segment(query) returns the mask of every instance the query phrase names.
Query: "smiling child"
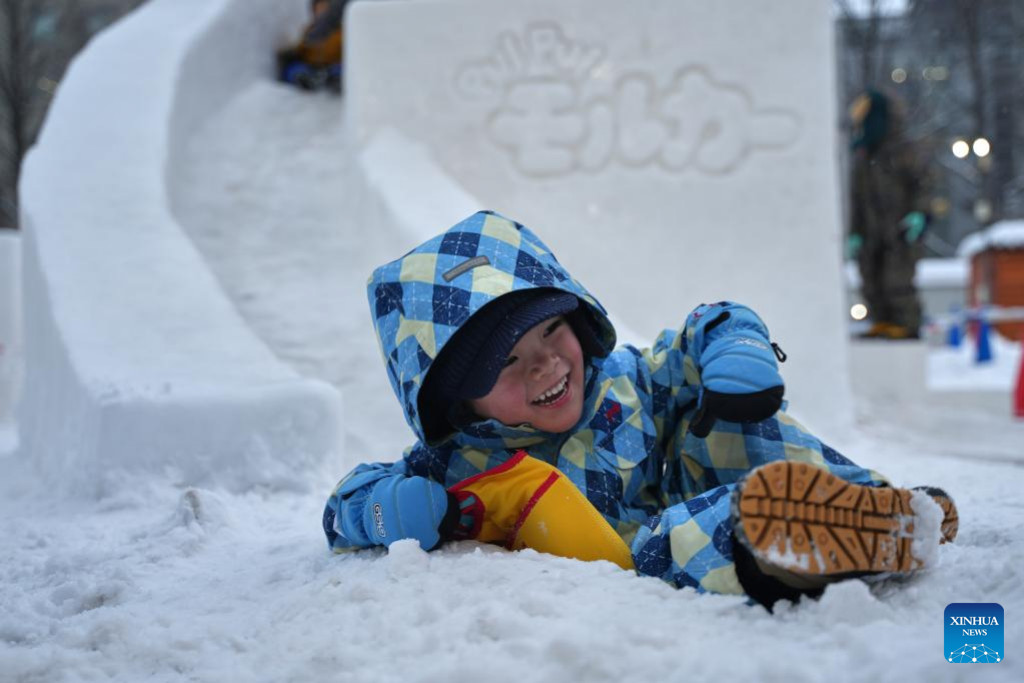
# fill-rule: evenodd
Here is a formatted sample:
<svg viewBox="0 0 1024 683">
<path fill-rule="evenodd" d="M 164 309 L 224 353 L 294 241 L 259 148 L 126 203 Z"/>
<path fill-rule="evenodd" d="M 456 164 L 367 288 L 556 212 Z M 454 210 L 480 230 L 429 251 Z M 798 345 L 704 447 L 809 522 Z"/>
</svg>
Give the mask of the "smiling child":
<svg viewBox="0 0 1024 683">
<path fill-rule="evenodd" d="M 854 575 L 911 573 L 922 566 L 940 540 L 953 540 L 957 526 L 955 505 L 942 490 L 914 491 L 892 488 L 882 476 L 859 466 L 820 441 L 785 413 L 778 361 L 785 358 L 759 317 L 741 304 L 723 302 L 697 307 L 678 330 L 665 330 L 651 348 L 619 347 L 605 309 L 559 263 L 541 240 L 524 226 L 492 212 L 479 212 L 374 272 L 367 287 L 371 310 L 391 384 L 417 440 L 398 462 L 360 465 L 337 485 L 324 510 L 323 525 L 331 549 L 342 552 L 413 538 L 427 551 L 457 536 L 461 503 L 453 493 L 462 483 L 507 466 L 524 451 L 570 481 L 628 547 L 636 572 L 700 591 L 745 594 L 769 608 L 776 600 L 818 595 L 827 582 Z"/>
</svg>

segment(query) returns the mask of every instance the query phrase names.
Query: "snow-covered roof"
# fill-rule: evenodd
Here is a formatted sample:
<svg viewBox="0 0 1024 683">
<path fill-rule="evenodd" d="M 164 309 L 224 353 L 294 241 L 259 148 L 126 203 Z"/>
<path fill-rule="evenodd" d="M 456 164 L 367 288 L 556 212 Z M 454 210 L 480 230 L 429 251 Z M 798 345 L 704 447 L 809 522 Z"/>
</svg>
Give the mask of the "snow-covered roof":
<svg viewBox="0 0 1024 683">
<path fill-rule="evenodd" d="M 938 288 L 965 287 L 968 281 L 969 273 L 969 261 L 965 258 L 928 258 L 922 259 L 916 264 L 915 279 L 915 285 L 923 289 Z M 861 284 L 861 277 L 856 263 L 848 260 L 845 264 L 845 272 L 846 282 L 849 287 L 859 288 Z"/>
<path fill-rule="evenodd" d="M 998 222 L 984 230 L 973 233 L 962 240 L 957 250 L 957 255 L 968 260 L 976 254 L 991 248 L 1010 249 L 1024 249 L 1024 220 L 1007 220 Z"/>
</svg>

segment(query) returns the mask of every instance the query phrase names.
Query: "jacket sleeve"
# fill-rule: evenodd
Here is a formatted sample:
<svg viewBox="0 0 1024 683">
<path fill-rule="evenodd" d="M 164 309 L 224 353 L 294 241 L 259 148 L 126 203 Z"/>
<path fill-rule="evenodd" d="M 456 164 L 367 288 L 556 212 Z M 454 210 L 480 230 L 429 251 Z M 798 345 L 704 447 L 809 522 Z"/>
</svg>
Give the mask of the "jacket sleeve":
<svg viewBox="0 0 1024 683">
<path fill-rule="evenodd" d="M 361 464 L 339 482 L 327 502 L 323 516 L 323 527 L 329 547 L 336 552 L 364 548 L 374 545 L 364 527 L 364 512 L 366 503 L 375 485 L 386 480 L 410 476 L 404 459 L 395 463 L 383 463 Z"/>
<path fill-rule="evenodd" d="M 680 418 L 687 409 L 696 404 L 701 387 L 700 356 L 710 343 L 727 334 L 740 332 L 745 329 L 753 330 L 767 338 L 768 332 L 763 322 L 750 308 L 733 302 L 724 301 L 713 304 L 702 304 L 690 313 L 681 329 L 663 331 L 652 348 L 641 351 L 643 363 L 649 371 L 655 423 L 660 441 L 674 432 Z"/>
<path fill-rule="evenodd" d="M 402 460 L 394 463 L 375 463 L 359 465 L 338 483 L 328 500 L 323 513 L 323 527 L 329 547 L 336 552 L 366 548 L 375 545 L 367 531 L 366 524 L 372 524 L 372 517 L 365 514 L 367 503 L 377 486 L 385 484 L 390 480 L 413 477 L 424 477 L 440 484 L 446 488 L 455 482 L 449 481 L 454 474 L 449 468 L 449 461 L 452 455 L 453 448 L 431 449 L 418 442 L 404 452 Z"/>
</svg>

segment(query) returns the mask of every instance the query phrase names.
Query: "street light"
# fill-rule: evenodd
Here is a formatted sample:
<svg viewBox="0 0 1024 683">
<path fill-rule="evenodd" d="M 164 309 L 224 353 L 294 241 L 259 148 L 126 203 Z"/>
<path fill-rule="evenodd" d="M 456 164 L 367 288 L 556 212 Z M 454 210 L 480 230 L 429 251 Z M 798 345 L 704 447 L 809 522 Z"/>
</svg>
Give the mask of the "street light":
<svg viewBox="0 0 1024 683">
<path fill-rule="evenodd" d="M 975 139 L 972 147 L 974 154 L 980 158 L 986 157 L 991 152 L 991 146 L 988 140 L 984 137 L 980 137 Z"/>
<path fill-rule="evenodd" d="M 970 146 L 965 139 L 957 139 L 952 145 L 952 152 L 957 158 L 961 159 L 966 158 L 970 151 Z"/>
</svg>

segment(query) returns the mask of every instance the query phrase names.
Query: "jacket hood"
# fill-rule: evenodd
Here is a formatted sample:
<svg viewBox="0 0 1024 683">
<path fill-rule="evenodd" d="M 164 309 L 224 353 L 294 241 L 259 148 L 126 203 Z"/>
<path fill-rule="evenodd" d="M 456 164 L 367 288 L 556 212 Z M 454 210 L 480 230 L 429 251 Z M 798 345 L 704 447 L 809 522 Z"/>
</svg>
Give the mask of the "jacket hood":
<svg viewBox="0 0 1024 683">
<path fill-rule="evenodd" d="M 604 308 L 582 285 L 570 276 L 543 242 L 525 226 L 491 211 L 480 211 L 399 258 L 376 269 L 368 282 L 368 298 L 377 336 L 392 387 L 404 410 L 406 420 L 422 443 L 436 446 L 450 435 L 424 434 L 418 406 L 419 392 L 434 360 L 458 329 L 487 303 L 509 292 L 543 288 L 559 289 L 577 296 L 589 318 L 598 343 L 607 355 L 615 346 L 615 332 Z"/>
</svg>

